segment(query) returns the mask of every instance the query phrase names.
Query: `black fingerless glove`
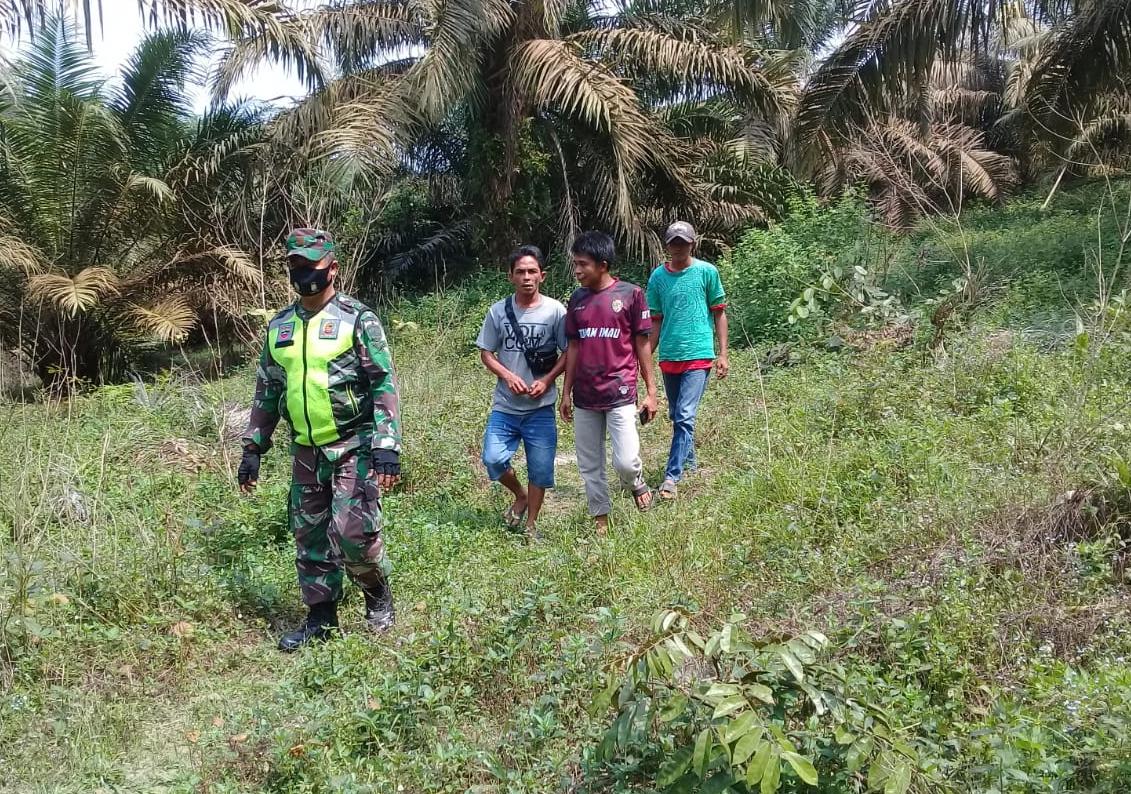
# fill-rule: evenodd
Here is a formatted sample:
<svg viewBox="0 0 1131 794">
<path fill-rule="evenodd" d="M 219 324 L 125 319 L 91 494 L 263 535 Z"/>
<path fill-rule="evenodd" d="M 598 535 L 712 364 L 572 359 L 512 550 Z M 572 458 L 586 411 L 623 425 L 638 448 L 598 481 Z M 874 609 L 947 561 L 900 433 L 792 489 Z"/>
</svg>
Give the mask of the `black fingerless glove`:
<svg viewBox="0 0 1131 794">
<path fill-rule="evenodd" d="M 251 483 L 257 482 L 259 478 L 261 455 L 258 449 L 252 448 L 245 448 L 238 469 L 238 483 L 242 486 Z"/>
<path fill-rule="evenodd" d="M 372 459 L 374 471 L 379 475 L 385 475 L 397 477 L 401 475 L 401 471 L 398 452 L 392 450 L 382 449 L 372 449 Z"/>
</svg>

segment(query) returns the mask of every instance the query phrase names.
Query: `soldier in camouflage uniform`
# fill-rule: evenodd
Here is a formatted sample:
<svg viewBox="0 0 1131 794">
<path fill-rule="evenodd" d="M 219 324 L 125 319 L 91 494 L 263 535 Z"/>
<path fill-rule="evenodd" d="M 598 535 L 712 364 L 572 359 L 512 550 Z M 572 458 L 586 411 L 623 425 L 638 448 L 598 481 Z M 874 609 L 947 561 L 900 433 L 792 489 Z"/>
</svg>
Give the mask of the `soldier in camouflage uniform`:
<svg viewBox="0 0 1131 794">
<path fill-rule="evenodd" d="M 374 311 L 334 289 L 338 269 L 331 235 L 321 230 L 304 228 L 292 230 L 286 242 L 291 281 L 301 298 L 272 318 L 260 359 L 250 423 L 243 437 L 244 450 L 238 480 L 245 493 L 255 489 L 262 455 L 270 449 L 272 434 L 281 417 L 291 425 L 293 465 L 289 512 L 296 543 L 298 580 L 309 615 L 302 626 L 280 638 L 279 649 L 291 652 L 314 640 L 325 640 L 338 626 L 337 605 L 343 594 L 343 569 L 365 594 L 367 626 L 380 633 L 393 625 L 395 618 L 381 528 L 380 491 L 394 486 L 399 479 L 401 443 L 395 377 L 385 333 Z"/>
</svg>

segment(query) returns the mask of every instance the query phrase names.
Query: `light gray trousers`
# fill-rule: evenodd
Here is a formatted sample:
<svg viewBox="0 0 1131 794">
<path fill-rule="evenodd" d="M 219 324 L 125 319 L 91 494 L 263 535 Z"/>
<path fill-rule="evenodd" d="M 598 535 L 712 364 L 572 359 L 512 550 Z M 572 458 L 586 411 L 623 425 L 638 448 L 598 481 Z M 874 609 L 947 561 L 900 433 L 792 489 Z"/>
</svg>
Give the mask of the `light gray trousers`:
<svg viewBox="0 0 1131 794">
<path fill-rule="evenodd" d="M 621 483 L 635 495 L 648 490 L 643 478 L 639 439 L 636 423 L 636 405 L 630 404 L 606 411 L 596 411 L 574 408 L 575 448 L 579 471 L 586 491 L 589 514 L 593 516 L 609 515 L 611 504 L 606 473 L 606 431 L 612 443 L 613 466 Z"/>
</svg>

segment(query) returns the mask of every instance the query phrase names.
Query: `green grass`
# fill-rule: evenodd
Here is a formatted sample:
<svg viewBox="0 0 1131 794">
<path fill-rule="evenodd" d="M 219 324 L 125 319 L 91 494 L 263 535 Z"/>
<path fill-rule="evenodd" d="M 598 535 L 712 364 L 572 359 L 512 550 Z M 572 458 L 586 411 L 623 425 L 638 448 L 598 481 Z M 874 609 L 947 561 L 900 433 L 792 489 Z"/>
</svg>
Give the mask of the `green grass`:
<svg viewBox="0 0 1131 794">
<path fill-rule="evenodd" d="M 706 629 L 741 609 L 754 637 L 823 628 L 861 693 L 888 707 L 898 722 L 929 733 L 950 779 L 961 790 L 1118 790 L 1128 782 L 1128 591 L 1111 561 L 1122 540 L 1110 520 L 1086 536 L 1033 540 L 1031 526 L 1069 488 L 1094 487 L 1122 493 L 1111 464 L 1131 439 L 1117 418 L 1125 401 L 1131 352 L 1112 344 L 1093 360 L 1070 350 L 1040 353 L 1018 342 L 1005 351 L 965 336 L 953 339 L 948 361 L 932 362 L 920 350 L 813 355 L 800 366 L 760 374 L 753 351 L 735 354 L 732 378 L 708 391 L 699 429 L 703 470 L 684 487 L 679 503 L 640 517 L 622 496 L 608 537 L 592 535 L 573 464 L 563 463 L 542 524 L 546 542 L 529 547 L 503 532 L 497 519 L 506 502 L 486 481 L 476 459 L 491 385 L 457 332 L 409 325 L 395 339 L 404 392 L 407 482 L 384 500 L 400 621 L 394 634 L 375 641 L 360 631 L 360 598 L 352 592 L 343 610 L 348 637 L 291 658 L 274 651 L 276 630 L 301 616 L 285 519 L 285 457 L 269 455 L 259 494 L 241 499 L 233 488 L 238 410 L 251 394 L 247 376 L 204 385 L 178 375 L 146 387 L 111 387 L 61 405 L 5 405 L 0 472 L 2 699 L 0 703 L 0 778 L 15 790 L 537 791 L 608 790 L 618 778 L 592 754 L 611 715 L 588 708 L 617 652 L 647 638 L 650 614 L 671 602 L 690 605 Z M 663 421 L 642 431 L 650 480 L 660 475 L 670 427 Z"/>
</svg>

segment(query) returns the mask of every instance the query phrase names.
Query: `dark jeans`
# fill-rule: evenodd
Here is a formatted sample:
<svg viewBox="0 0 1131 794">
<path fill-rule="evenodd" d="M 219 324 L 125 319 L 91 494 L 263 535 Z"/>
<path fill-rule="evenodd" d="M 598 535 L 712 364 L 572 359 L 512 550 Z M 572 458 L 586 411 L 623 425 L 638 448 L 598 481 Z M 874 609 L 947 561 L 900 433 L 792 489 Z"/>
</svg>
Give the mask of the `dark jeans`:
<svg viewBox="0 0 1131 794">
<path fill-rule="evenodd" d="M 698 406 L 704 394 L 710 372 L 709 368 L 689 371 L 677 375 L 663 374 L 664 386 L 669 408 L 669 416 L 673 425 L 673 436 L 664 478 L 673 482 L 679 482 L 685 470 L 693 470 L 697 463 L 694 442 L 694 432 Z"/>
</svg>

